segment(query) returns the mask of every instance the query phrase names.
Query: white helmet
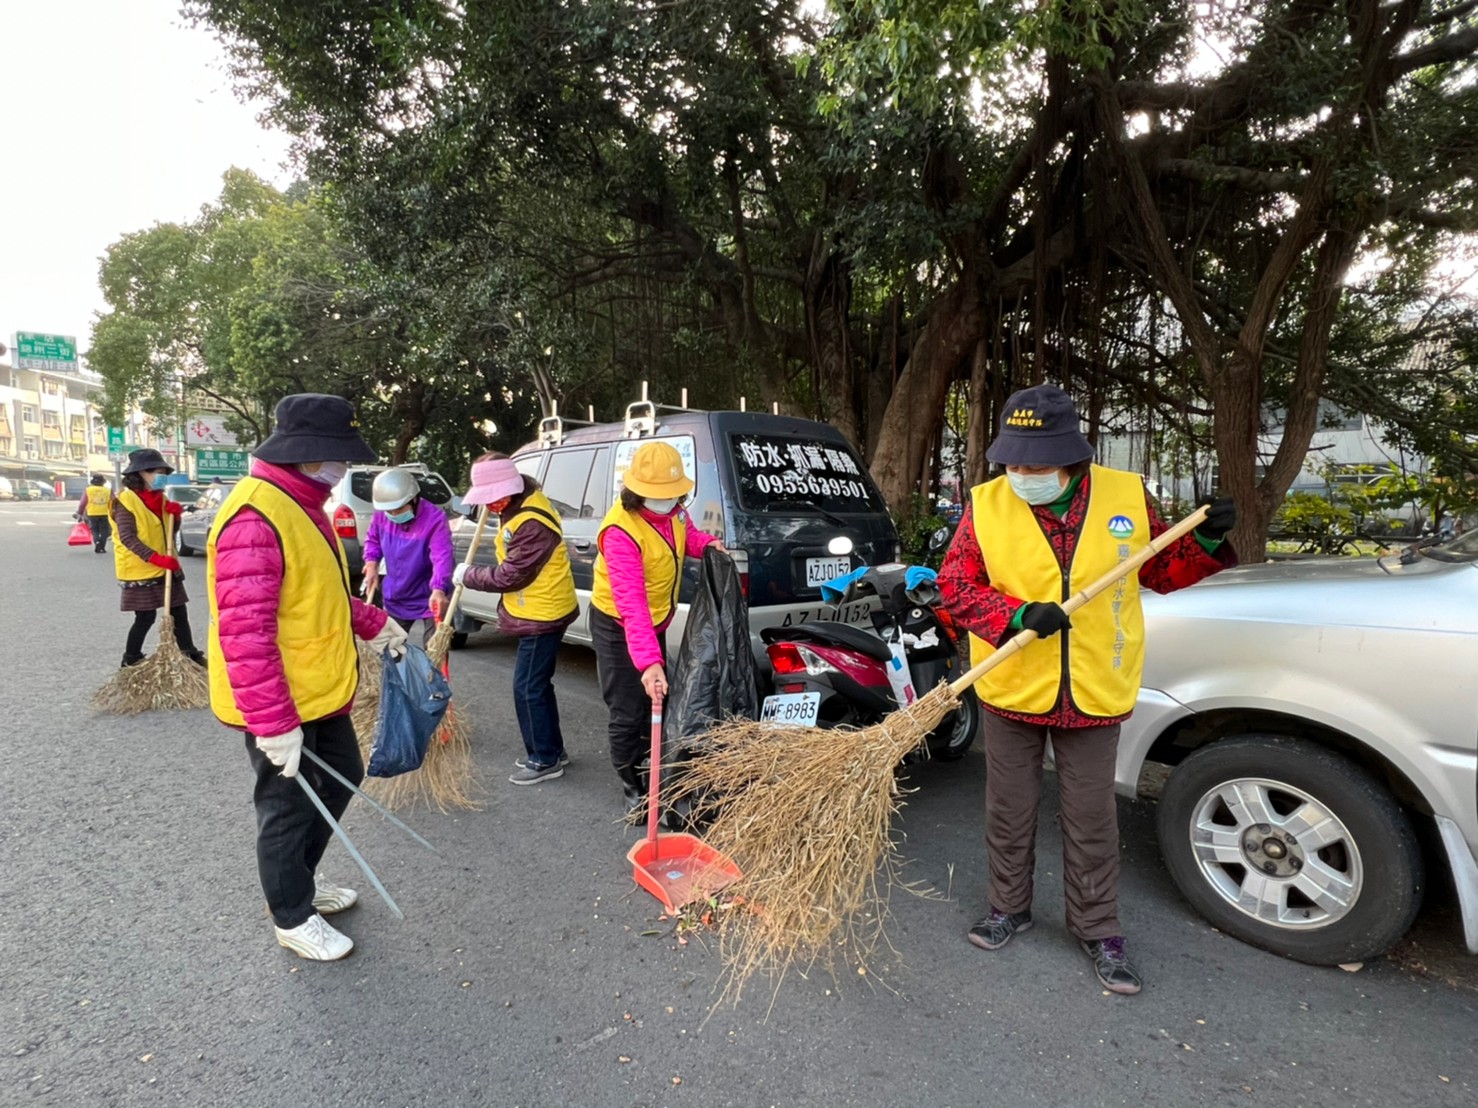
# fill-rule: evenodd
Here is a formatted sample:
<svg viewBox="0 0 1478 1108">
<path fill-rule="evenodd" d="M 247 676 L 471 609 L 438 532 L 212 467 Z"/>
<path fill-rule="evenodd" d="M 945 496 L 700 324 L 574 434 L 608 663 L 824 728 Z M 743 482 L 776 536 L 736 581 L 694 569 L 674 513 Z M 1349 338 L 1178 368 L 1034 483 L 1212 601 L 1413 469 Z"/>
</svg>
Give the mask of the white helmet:
<svg viewBox="0 0 1478 1108">
<path fill-rule="evenodd" d="M 375 510 L 382 511 L 394 511 L 404 506 L 417 496 L 421 490 L 415 477 L 407 471 L 396 468 L 388 468 L 375 477 L 372 488 L 372 503 Z"/>
</svg>

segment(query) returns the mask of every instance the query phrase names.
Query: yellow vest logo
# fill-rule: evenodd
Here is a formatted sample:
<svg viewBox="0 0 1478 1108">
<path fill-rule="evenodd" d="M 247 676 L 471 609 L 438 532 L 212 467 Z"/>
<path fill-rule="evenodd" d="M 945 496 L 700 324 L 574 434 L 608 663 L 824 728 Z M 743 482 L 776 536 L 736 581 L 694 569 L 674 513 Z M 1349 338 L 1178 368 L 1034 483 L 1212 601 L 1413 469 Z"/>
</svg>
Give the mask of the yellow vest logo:
<svg viewBox="0 0 1478 1108">
<path fill-rule="evenodd" d="M 1042 419 L 1036 416 L 1034 409 L 1026 408 L 1018 408 L 1013 411 L 1006 421 L 1006 427 L 1041 428 L 1045 426 Z"/>
</svg>

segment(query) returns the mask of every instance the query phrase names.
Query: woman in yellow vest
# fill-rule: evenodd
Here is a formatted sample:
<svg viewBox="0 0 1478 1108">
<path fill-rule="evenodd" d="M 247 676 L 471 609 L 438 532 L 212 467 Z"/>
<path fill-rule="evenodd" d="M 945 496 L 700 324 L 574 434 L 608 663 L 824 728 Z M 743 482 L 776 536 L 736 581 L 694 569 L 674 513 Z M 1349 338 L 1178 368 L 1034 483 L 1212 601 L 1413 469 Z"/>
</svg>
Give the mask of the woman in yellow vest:
<svg viewBox="0 0 1478 1108">
<path fill-rule="evenodd" d="M 685 474 L 681 456 L 671 444 L 656 439 L 640 446 L 633 452 L 618 500 L 601 523 L 589 619 L 602 693 L 610 713 L 608 736 L 612 761 L 623 787 L 625 813 L 629 819 L 637 819 L 645 802 L 646 784 L 639 766 L 649 747 L 652 700 L 667 694 L 665 631 L 677 607 L 684 557 L 700 557 L 709 543 L 725 549 L 717 539 L 694 528 L 682 507 L 695 482 Z"/>
<path fill-rule="evenodd" d="M 967 936 L 975 946 L 993 951 L 1030 926 L 1038 801 L 1046 740 L 1050 737 L 1058 773 L 1067 926 L 1092 961 L 1102 987 L 1120 994 L 1138 993 L 1142 977 L 1127 955 L 1117 908 L 1119 868 L 1115 764 L 1120 725 L 1133 709 L 1139 688 L 1144 643 L 1139 591 L 1142 585 L 1162 594 L 1194 583 L 1236 561 L 1224 539 L 1236 520 L 1230 499 L 1216 501 L 1206 522 L 1105 595 L 1067 616 L 1060 603 L 1164 531 L 1139 475 L 1095 466 L 1071 399 L 1057 386 L 1043 385 L 1019 391 L 1007 400 L 999 434 L 986 452 L 990 462 L 1005 466 L 1005 474 L 976 487 L 938 577 L 942 598 L 957 623 L 971 632 L 972 658 L 982 659 L 1024 628 L 1041 636 L 1018 655 L 997 667 L 975 686 L 984 706 L 987 771 L 987 838 L 990 872 L 989 909 Z"/>
<path fill-rule="evenodd" d="M 121 610 L 135 615 L 127 636 L 122 666 L 127 667 L 144 661 L 143 647 L 146 637 L 164 603 L 165 573 L 174 574 L 169 593 L 175 638 L 181 652 L 197 664 L 206 665 L 206 659 L 194 643 L 189 622 L 183 572 L 177 558 L 166 554 L 166 528 L 177 529 L 182 506 L 166 500 L 161 489 L 165 478 L 174 471 L 157 450 L 147 449 L 131 452 L 123 474 L 119 495 L 111 500 L 109 518 L 114 541 L 115 570 L 121 587 Z"/>
<path fill-rule="evenodd" d="M 509 780 L 515 785 L 531 785 L 561 777 L 569 760 L 564 744 L 552 680 L 564 631 L 578 614 L 577 597 L 559 515 L 536 482 L 520 473 L 512 461 L 502 454 L 487 454 L 473 462 L 470 488 L 463 499 L 468 505 L 486 505 L 498 518 L 495 542 L 497 566 L 457 566 L 453 582 L 480 591 L 501 593 L 498 609 L 500 631 L 519 638 L 513 680 L 514 703 L 525 750 Z"/>
<path fill-rule="evenodd" d="M 79 500 L 74 518 L 87 523 L 92 535 L 95 552 L 105 553 L 110 530 L 109 518 L 111 502 L 113 498 L 103 474 L 94 474 Z"/>
<path fill-rule="evenodd" d="M 319 879 L 316 871 L 332 832 L 292 777 L 301 772 L 336 820 L 345 811 L 353 793 L 311 760 L 300 761 L 305 747 L 355 784 L 364 776 L 358 742 L 350 716 L 358 681 L 357 636 L 377 650 L 403 651 L 407 633 L 384 612 L 352 596 L 347 561 L 324 505 L 352 462 L 373 462 L 377 456 L 359 435 L 352 407 L 342 397 L 303 393 L 284 398 L 275 408 L 275 432 L 254 450 L 250 476 L 235 485 L 217 513 L 206 542 L 207 574 L 212 619 L 209 640 L 211 709 L 222 722 L 242 733 L 255 778 L 258 871 L 279 944 L 310 960 L 336 960 L 352 951 L 353 941 L 322 918 L 353 906 L 358 894 Z"/>
</svg>

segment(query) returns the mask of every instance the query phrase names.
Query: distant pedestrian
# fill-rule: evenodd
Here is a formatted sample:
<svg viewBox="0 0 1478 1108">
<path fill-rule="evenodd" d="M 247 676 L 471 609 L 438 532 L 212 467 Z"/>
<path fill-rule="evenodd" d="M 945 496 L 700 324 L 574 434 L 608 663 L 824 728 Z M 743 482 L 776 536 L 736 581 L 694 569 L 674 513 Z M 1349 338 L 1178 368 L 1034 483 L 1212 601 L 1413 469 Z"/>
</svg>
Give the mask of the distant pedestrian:
<svg viewBox="0 0 1478 1108">
<path fill-rule="evenodd" d="M 434 633 L 435 621 L 445 609 L 452 582 L 454 560 L 450 524 L 444 511 L 424 497 L 415 474 L 393 466 L 376 475 L 372 487 L 372 501 L 375 511 L 363 545 L 364 569 L 362 592 L 371 601 L 377 586 L 382 590 L 382 606 L 408 633 L 417 620 L 425 620 L 424 642 Z"/>
<path fill-rule="evenodd" d="M 143 643 L 165 601 L 165 573 L 173 574 L 169 598 L 176 642 L 183 655 L 200 665 L 206 665 L 205 655 L 195 646 L 188 617 L 183 571 L 177 557 L 167 554 L 166 532 L 177 532 L 182 506 L 166 500 L 161 490 L 168 475 L 174 472 L 156 449 L 132 451 L 122 475 L 122 487 L 109 506 L 117 577 L 121 587 L 121 611 L 134 613 L 134 622 L 128 633 L 121 666 L 132 666 L 144 660 Z"/>
<path fill-rule="evenodd" d="M 351 596 L 347 559 L 323 505 L 352 462 L 373 462 L 376 453 L 360 438 L 351 404 L 338 396 L 301 394 L 285 397 L 275 409 L 275 432 L 254 450 L 250 476 L 237 483 L 217 513 L 206 543 L 211 610 L 210 651 L 211 708 L 220 721 L 242 732 L 253 772 L 259 877 L 280 945 L 312 960 L 337 960 L 353 950 L 353 941 L 322 918 L 356 904 L 357 892 L 320 880 L 316 871 L 333 832 L 293 778 L 300 772 L 336 819 L 346 810 L 353 793 L 309 760 L 299 762 L 306 747 L 352 783 L 363 780 L 363 763 L 350 715 L 358 683 L 357 636 L 379 651 L 402 652 L 407 634 L 382 611 Z"/>
<path fill-rule="evenodd" d="M 497 566 L 457 566 L 453 581 L 475 590 L 501 593 L 498 608 L 499 630 L 519 639 L 513 678 L 514 702 L 525 751 L 509 781 L 521 786 L 561 777 L 568 762 L 552 680 L 564 631 L 578 615 L 578 603 L 560 517 L 535 480 L 521 474 L 506 456 L 490 454 L 479 458 L 472 467 L 471 487 L 463 499 L 468 505 L 485 505 L 498 516 L 496 540 Z"/>
<path fill-rule="evenodd" d="M 107 540 L 110 533 L 109 517 L 112 493 L 107 486 L 105 475 L 94 473 L 79 500 L 74 517 L 87 523 L 92 535 L 95 552 L 105 554 Z"/>
<path fill-rule="evenodd" d="M 1119 855 L 1115 768 L 1120 725 L 1131 713 L 1139 691 L 1144 647 L 1141 586 L 1163 594 L 1189 585 L 1237 561 L 1225 537 L 1236 521 L 1231 499 L 1217 500 L 1205 522 L 1122 581 L 1114 595 L 1082 606 L 1069 619 L 1061 603 L 1165 531 L 1140 475 L 1092 465 L 1093 447 L 1082 434 L 1072 399 L 1056 385 L 1041 385 L 1014 393 L 1005 404 L 1000 432 L 987 450 L 988 461 L 1004 466 L 1005 474 L 976 487 L 937 578 L 943 599 L 956 623 L 971 632 L 972 660 L 979 662 L 1026 628 L 1039 637 L 974 686 L 986 711 L 983 726 L 987 763 L 986 824 L 990 876 L 988 912 L 969 930 L 970 943 L 993 951 L 1032 926 L 1033 875 L 1044 748 L 1050 736 L 1058 773 L 1067 928 L 1091 960 L 1101 987 L 1121 995 L 1140 992 L 1142 977 L 1128 956 L 1118 913 Z"/>
</svg>

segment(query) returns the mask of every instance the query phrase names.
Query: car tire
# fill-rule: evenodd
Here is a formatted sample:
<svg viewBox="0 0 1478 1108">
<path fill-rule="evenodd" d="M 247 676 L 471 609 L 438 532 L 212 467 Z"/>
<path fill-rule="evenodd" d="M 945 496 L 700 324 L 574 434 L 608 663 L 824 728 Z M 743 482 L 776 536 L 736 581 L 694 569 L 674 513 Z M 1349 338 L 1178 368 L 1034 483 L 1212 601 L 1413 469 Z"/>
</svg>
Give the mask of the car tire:
<svg viewBox="0 0 1478 1108">
<path fill-rule="evenodd" d="M 960 708 L 949 715 L 929 737 L 928 745 L 931 758 L 941 761 L 955 761 L 961 759 L 973 744 L 980 730 L 982 709 L 979 699 L 971 689 L 960 698 Z"/>
<path fill-rule="evenodd" d="M 193 548 L 185 542 L 182 533 L 177 542 L 177 555 L 184 557 L 192 556 L 195 553 Z"/>
<path fill-rule="evenodd" d="M 450 649 L 460 650 L 465 648 L 467 644 L 469 633 L 461 631 L 454 631 L 450 640 Z"/>
<path fill-rule="evenodd" d="M 1212 925 L 1249 943 L 1300 962 L 1325 965 L 1363 961 L 1383 954 L 1411 927 L 1425 891 L 1424 861 L 1412 822 L 1382 782 L 1340 754 L 1313 743 L 1276 735 L 1243 735 L 1223 740 L 1193 753 L 1172 771 L 1159 802 L 1156 827 L 1165 864 L 1181 893 Z"/>
</svg>

